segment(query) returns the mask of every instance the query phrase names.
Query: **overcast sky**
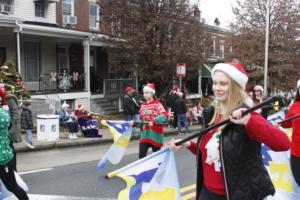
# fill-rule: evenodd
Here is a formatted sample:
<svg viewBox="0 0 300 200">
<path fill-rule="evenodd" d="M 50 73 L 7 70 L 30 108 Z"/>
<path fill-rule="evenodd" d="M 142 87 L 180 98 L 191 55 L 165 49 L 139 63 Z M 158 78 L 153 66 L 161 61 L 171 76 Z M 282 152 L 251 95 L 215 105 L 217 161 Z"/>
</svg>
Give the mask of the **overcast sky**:
<svg viewBox="0 0 300 200">
<path fill-rule="evenodd" d="M 232 5 L 236 5 L 236 0 L 200 0 L 200 7 L 202 14 L 202 18 L 204 18 L 205 19 L 207 24 L 213 25 L 214 23 L 215 18 L 219 17 L 221 24 L 219 24 L 223 27 L 228 27 L 231 22 L 232 20 L 233 22 L 234 16 L 232 10 Z M 198 2 L 198 0 L 191 0 L 191 2 Z"/>
</svg>

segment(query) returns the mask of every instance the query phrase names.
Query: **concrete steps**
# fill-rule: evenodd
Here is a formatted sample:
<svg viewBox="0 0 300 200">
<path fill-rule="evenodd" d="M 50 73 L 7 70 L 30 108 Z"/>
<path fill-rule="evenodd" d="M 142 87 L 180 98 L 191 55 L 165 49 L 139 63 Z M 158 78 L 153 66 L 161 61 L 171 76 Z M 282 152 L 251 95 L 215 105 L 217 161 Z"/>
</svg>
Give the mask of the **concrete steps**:
<svg viewBox="0 0 300 200">
<path fill-rule="evenodd" d="M 108 99 L 100 98 L 98 99 L 91 99 L 91 111 L 96 113 L 105 114 L 116 114 L 120 113 L 119 108 L 119 104 L 118 99 Z"/>
</svg>

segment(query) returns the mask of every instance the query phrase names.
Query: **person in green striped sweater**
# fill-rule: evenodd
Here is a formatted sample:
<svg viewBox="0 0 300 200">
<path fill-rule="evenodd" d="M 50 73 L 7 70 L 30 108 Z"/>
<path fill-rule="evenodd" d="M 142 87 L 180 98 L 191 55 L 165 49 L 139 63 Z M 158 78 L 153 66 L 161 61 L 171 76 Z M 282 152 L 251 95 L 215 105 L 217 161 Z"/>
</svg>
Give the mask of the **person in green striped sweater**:
<svg viewBox="0 0 300 200">
<path fill-rule="evenodd" d="M 143 94 L 145 101 L 141 106 L 139 112 L 140 118 L 142 123 L 137 123 L 133 121 L 131 123 L 132 125 L 141 129 L 139 148 L 139 157 L 140 159 L 146 156 L 149 148 L 152 148 L 153 153 L 160 150 L 163 145 L 163 126 L 158 124 L 168 121 L 168 114 L 165 109 L 155 96 L 155 85 L 152 83 L 148 83 L 143 89 Z"/>
</svg>

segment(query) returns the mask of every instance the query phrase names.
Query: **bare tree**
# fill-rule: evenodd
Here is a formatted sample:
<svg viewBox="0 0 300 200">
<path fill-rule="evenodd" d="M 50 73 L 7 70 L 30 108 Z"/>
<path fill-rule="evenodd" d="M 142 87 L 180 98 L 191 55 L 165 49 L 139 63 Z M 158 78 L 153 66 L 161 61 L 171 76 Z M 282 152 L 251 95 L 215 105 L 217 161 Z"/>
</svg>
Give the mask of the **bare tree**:
<svg viewBox="0 0 300 200">
<path fill-rule="evenodd" d="M 270 88 L 290 89 L 295 87 L 295 83 L 300 74 L 300 39 L 300 9 L 299 1 L 295 0 L 270 0 L 270 10 L 269 61 L 269 74 L 270 79 L 269 84 Z M 266 17 L 266 4 L 267 0 L 239 0 L 236 7 L 232 8 L 237 20 L 231 25 L 233 33 L 232 38 L 231 36 L 234 52 L 231 58 L 238 58 L 243 64 L 248 66 L 250 76 L 253 84 L 262 84 L 263 80 L 264 52 L 265 37 Z"/>
<path fill-rule="evenodd" d="M 200 23 L 200 11 L 197 6 L 191 6 L 189 0 L 105 0 L 102 5 L 103 11 L 102 13 L 103 21 L 110 22 L 106 24 L 108 28 L 106 30 L 108 35 L 110 33 L 112 37 L 118 37 L 123 39 L 122 42 L 118 41 L 114 44 L 118 49 L 118 58 L 114 68 L 123 71 L 136 71 L 141 79 L 145 81 L 154 81 L 159 88 L 163 89 L 168 85 L 172 85 L 172 79 L 175 74 L 176 67 L 176 63 L 187 63 L 188 67 L 188 73 L 192 73 L 199 69 L 205 61 L 204 55 L 204 46 L 209 44 L 209 40 Z"/>
</svg>

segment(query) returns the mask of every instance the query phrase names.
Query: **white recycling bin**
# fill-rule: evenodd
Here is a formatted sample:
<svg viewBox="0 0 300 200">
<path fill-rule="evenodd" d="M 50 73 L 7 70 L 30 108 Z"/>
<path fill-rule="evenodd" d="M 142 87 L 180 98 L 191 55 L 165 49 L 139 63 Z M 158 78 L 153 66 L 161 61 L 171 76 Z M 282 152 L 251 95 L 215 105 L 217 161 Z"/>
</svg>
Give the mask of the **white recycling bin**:
<svg viewBox="0 0 300 200">
<path fill-rule="evenodd" d="M 37 115 L 37 140 L 40 141 L 51 141 L 58 140 L 59 138 L 59 115 L 52 115 L 40 114 L 42 115 Z"/>
</svg>

